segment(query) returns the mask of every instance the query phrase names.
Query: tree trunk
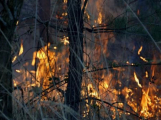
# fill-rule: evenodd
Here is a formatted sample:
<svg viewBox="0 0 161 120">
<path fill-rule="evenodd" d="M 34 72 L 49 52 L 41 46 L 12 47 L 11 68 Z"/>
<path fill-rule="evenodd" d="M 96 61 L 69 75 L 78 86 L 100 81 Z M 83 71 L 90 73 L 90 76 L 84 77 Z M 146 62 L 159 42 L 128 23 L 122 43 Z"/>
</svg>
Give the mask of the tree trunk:
<svg viewBox="0 0 161 120">
<path fill-rule="evenodd" d="M 11 0 L 5 1 L 7 0 L 1 0 L 0 3 L 3 8 L 0 12 L 1 12 L 0 17 L 1 18 L 0 23 L 0 120 L 5 120 L 7 116 L 10 120 L 12 117 L 12 98 L 11 96 L 13 87 L 12 86 L 12 81 L 11 58 L 11 40 L 14 33 L 15 28 L 18 16 L 19 16 L 23 0 Z"/>
<path fill-rule="evenodd" d="M 68 83 L 66 93 L 66 104 L 70 107 L 75 111 L 78 112 L 79 110 L 80 93 L 81 89 L 82 77 L 82 73 L 83 69 L 81 61 L 82 63 L 83 61 L 83 21 L 81 9 L 81 0 L 68 0 L 67 7 L 68 5 L 68 24 L 69 48 L 70 53 L 69 60 L 69 71 L 68 75 L 69 75 Z M 67 115 L 68 119 L 72 120 L 76 119 L 70 115 Z"/>
</svg>

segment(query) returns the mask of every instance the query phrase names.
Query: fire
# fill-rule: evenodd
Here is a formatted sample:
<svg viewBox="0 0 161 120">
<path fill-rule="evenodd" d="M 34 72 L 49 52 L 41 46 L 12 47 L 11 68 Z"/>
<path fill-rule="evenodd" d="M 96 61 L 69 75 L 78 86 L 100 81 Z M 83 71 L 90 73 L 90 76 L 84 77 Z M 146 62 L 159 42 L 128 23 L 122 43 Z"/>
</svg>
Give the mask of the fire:
<svg viewBox="0 0 161 120">
<path fill-rule="evenodd" d="M 17 85 L 17 83 L 14 79 L 13 82 L 14 87 L 18 86 Z"/>
<path fill-rule="evenodd" d="M 23 40 L 21 40 L 21 44 L 19 53 L 19 57 L 23 52 Z"/>
<path fill-rule="evenodd" d="M 82 112 L 85 114 L 82 116 L 87 117 L 85 116 L 89 115 L 90 108 L 91 106 L 100 107 L 100 103 L 90 98 L 90 97 L 100 99 L 99 93 L 96 91 L 94 86 L 92 85 L 94 84 L 88 83 L 87 86 L 83 83 L 82 82 L 82 87 L 84 87 L 86 88 L 82 90 L 81 93 L 82 97 L 84 98 L 89 97 L 89 99 L 84 100 L 86 101 L 86 105 L 85 108 L 86 106 L 86 111 Z"/>
<path fill-rule="evenodd" d="M 68 54 L 68 50 L 64 48 L 62 52 L 61 50 L 61 53 L 55 51 L 55 49 L 59 49 L 54 45 L 55 46 L 54 48 L 52 44 L 51 46 L 49 42 L 47 45 L 43 47 L 39 50 L 34 52 L 33 55 L 32 65 L 35 65 L 35 62 L 37 67 L 35 71 L 36 71 L 36 78 L 34 86 L 41 87 L 43 91 L 52 85 L 56 85 L 56 81 L 59 84 L 60 80 L 64 80 L 63 84 L 62 89 L 65 89 L 66 84 L 64 83 L 67 78 L 65 75 L 66 74 L 67 74 L 66 63 L 67 65 L 69 61 Z M 47 99 L 48 96 L 49 98 L 56 95 L 54 94 L 58 91 L 53 91 L 45 97 L 43 97 L 43 99 Z M 61 60 L 63 57 L 63 61 L 60 62 L 60 58 Z M 37 64 L 36 62 L 37 60 Z M 55 79 L 56 77 L 56 80 Z"/>
<path fill-rule="evenodd" d="M 21 71 L 20 70 L 16 70 L 16 72 L 20 73 Z"/>
<path fill-rule="evenodd" d="M 149 87 L 147 91 L 143 90 L 142 89 L 143 94 L 141 102 L 141 110 L 140 115 L 144 116 L 145 117 L 152 117 L 152 113 L 149 113 L 149 106 L 148 108 L 149 104 L 151 107 L 151 100 L 148 94 L 149 94 Z"/>
<path fill-rule="evenodd" d="M 145 77 L 148 78 L 148 72 L 146 70 L 145 75 Z"/>
<path fill-rule="evenodd" d="M 89 96 L 99 98 L 98 92 L 95 90 L 92 84 L 88 84 L 87 88 L 88 90 Z"/>
<path fill-rule="evenodd" d="M 142 52 L 143 47 L 141 46 L 138 51 L 138 56 L 139 54 L 140 58 L 141 59 L 145 62 L 148 62 L 148 60 L 145 60 L 147 59 L 141 56 L 140 56 L 141 50 Z"/>
<path fill-rule="evenodd" d="M 139 78 L 138 80 L 136 73 L 134 71 L 134 77 L 136 82 L 141 89 L 142 87 L 142 86 L 139 82 Z"/>
<path fill-rule="evenodd" d="M 35 51 L 33 54 L 32 66 L 33 65 L 35 65 L 35 60 L 36 58 L 39 59 L 38 67 L 36 72 L 36 76 L 38 77 L 37 79 L 39 80 L 35 83 L 39 86 L 48 86 L 50 84 L 48 80 L 50 77 L 54 76 L 53 74 L 55 70 L 53 68 L 55 65 L 54 59 L 56 59 L 55 54 L 55 52 L 47 51 L 48 47 L 50 47 L 50 43 L 47 44 L 49 45 L 47 45 L 43 48 L 38 51 Z"/>
<path fill-rule="evenodd" d="M 144 57 L 140 56 L 140 60 L 141 58 L 144 62 L 148 62 Z"/>
<path fill-rule="evenodd" d="M 102 15 L 100 11 L 98 17 L 97 23 L 98 21 L 98 24 L 102 24 Z"/>
<path fill-rule="evenodd" d="M 141 46 L 138 51 L 138 55 L 140 55 L 141 51 L 142 51 L 143 47 Z"/>
<path fill-rule="evenodd" d="M 23 40 L 21 40 L 21 43 L 19 53 L 19 57 L 23 52 Z M 12 60 L 12 64 L 13 63 L 16 61 L 17 57 L 18 56 L 14 56 Z"/>
<path fill-rule="evenodd" d="M 126 87 L 122 80 L 118 78 L 119 74 L 122 77 L 126 76 L 126 72 L 125 74 L 121 74 L 121 72 L 126 70 L 126 68 L 116 68 L 112 68 L 113 72 L 117 70 L 118 75 L 118 76 L 112 73 L 108 74 L 105 78 L 105 73 L 100 77 L 101 79 L 97 85 L 98 86 L 94 86 L 91 82 L 83 83 L 82 86 L 81 94 L 83 98 L 91 97 L 103 100 L 105 100 L 112 104 L 113 106 L 127 109 L 126 108 L 124 104 L 125 102 L 119 101 L 119 98 L 116 97 L 120 95 L 124 96 L 125 101 L 128 106 L 140 116 L 147 118 L 155 116 L 156 109 L 160 110 L 161 108 L 160 103 L 161 105 L 161 98 L 157 97 L 154 91 L 149 85 L 145 85 L 143 81 L 141 85 L 139 81 L 144 79 L 139 80 L 140 76 L 139 75 L 137 76 L 136 72 L 131 72 L 133 73 L 128 79 L 132 78 L 132 82 L 136 82 L 138 86 L 139 87 L 137 87 L 130 85 L 128 86 L 130 87 Z M 64 59 L 63 55 L 66 52 L 62 53 L 56 53 L 57 49 L 58 51 L 60 47 L 55 45 L 51 47 L 50 43 L 48 43 L 48 44 L 37 51 L 34 52 L 33 55 L 32 65 L 34 66 L 35 64 L 35 71 L 30 71 L 31 73 L 35 75 L 33 79 L 35 80 L 35 82 L 27 84 L 27 88 L 32 86 L 42 88 L 42 90 L 47 88 L 53 83 L 48 79 L 55 77 L 56 72 L 61 72 L 62 70 L 65 74 L 65 70 L 63 68 L 63 63 L 59 64 L 59 58 L 63 58 L 64 61 L 68 63 L 70 59 Z M 86 99 L 85 102 L 87 110 L 86 111 L 89 112 L 92 105 L 96 105 L 100 107 L 102 103 L 101 104 L 98 102 L 94 100 L 90 99 Z M 98 16 L 99 17 L 94 20 L 94 24 L 102 24 L 102 20 L 103 18 L 101 12 L 99 12 Z M 148 62 L 148 60 L 140 55 L 143 49 L 143 45 L 142 47 L 141 45 L 138 51 L 138 55 L 143 62 Z M 69 37 L 64 36 L 61 40 L 61 41 L 64 45 L 68 45 L 69 43 Z M 148 80 L 150 75 L 148 75 L 148 71 L 143 71 L 143 78 L 147 80 L 146 83 Z M 111 107 L 109 111 L 111 111 L 111 109 L 114 114 L 114 117 L 116 117 L 116 113 L 119 112 L 119 115 L 123 113 L 113 108 Z M 19 53 L 20 56 L 23 52 L 23 44 L 21 40 L 21 45 Z M 132 63 L 128 61 L 124 61 L 129 65 L 134 65 L 137 63 Z M 16 70 L 17 73 L 22 73 L 22 70 Z M 114 84 L 115 85 L 117 84 L 118 88 L 114 89 L 115 86 L 111 86 Z M 64 12 L 61 16 L 65 16 L 68 14 Z M 17 56 L 15 56 L 12 61 L 13 62 L 16 60 Z M 15 80 L 14 82 L 14 86 L 17 86 L 17 82 Z M 154 76 L 154 69 L 152 69 L 152 76 Z M 107 53 L 103 51 L 107 49 L 108 48 L 104 48 L 102 53 Z M 129 114 L 131 113 L 126 112 L 124 114 L 130 115 Z M 67 0 L 64 0 L 64 3 L 67 3 Z M 95 87 L 98 87 L 98 92 Z M 89 14 L 88 16 L 88 20 L 90 18 Z M 107 46 L 107 43 L 103 45 Z M 53 49 L 51 51 L 50 48 L 52 48 Z M 141 90 L 139 95 L 139 90 Z M 62 77 L 63 75 L 62 76 L 58 76 L 58 77 Z M 28 76 L 29 72 L 27 72 Z M 109 98 L 108 100 L 105 98 Z M 85 115 L 85 111 L 83 112 Z M 107 39 L 106 42 L 108 41 Z M 82 88 L 84 87 L 85 89 Z"/>
<path fill-rule="evenodd" d="M 124 90 L 123 88 L 122 93 L 125 97 L 128 105 L 131 106 L 134 111 L 137 112 L 138 108 L 137 110 L 137 104 L 132 97 L 134 95 L 133 90 L 126 87 L 124 87 Z"/>
<path fill-rule="evenodd" d="M 64 3 L 67 3 L 67 0 L 64 0 Z"/>
<path fill-rule="evenodd" d="M 64 44 L 65 45 L 69 44 L 69 37 L 64 36 L 62 40 L 62 41 Z"/>
<path fill-rule="evenodd" d="M 16 24 L 17 26 L 19 23 L 19 21 L 17 21 Z"/>
<path fill-rule="evenodd" d="M 56 50 L 57 48 L 55 45 L 54 49 Z"/>
<path fill-rule="evenodd" d="M 12 63 L 16 61 L 17 57 L 18 56 L 14 56 L 13 61 L 12 59 Z"/>
<path fill-rule="evenodd" d="M 63 13 L 62 12 L 62 16 L 67 16 L 67 12 Z"/>
</svg>

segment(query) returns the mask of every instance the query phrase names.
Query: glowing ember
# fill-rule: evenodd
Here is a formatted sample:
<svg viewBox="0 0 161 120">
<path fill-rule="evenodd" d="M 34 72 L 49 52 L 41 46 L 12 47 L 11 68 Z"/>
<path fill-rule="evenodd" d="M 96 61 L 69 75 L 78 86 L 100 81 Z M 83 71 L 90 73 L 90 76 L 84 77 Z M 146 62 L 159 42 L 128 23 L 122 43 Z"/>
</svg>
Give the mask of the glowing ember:
<svg viewBox="0 0 161 120">
<path fill-rule="evenodd" d="M 134 71 L 134 77 L 136 82 L 141 89 L 142 87 L 142 86 L 139 82 L 139 78 L 138 80 L 136 73 Z"/>
</svg>

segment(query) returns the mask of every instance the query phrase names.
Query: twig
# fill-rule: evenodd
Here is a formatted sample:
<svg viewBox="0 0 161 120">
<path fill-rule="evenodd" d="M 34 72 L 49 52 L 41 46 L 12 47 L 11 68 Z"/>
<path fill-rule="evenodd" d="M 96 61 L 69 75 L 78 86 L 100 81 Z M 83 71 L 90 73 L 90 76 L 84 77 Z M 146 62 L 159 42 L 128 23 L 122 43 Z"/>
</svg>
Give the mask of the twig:
<svg viewBox="0 0 161 120">
<path fill-rule="evenodd" d="M 83 17 L 84 13 L 88 0 L 85 0 L 84 3 L 84 5 L 82 11 L 82 15 Z"/>
<path fill-rule="evenodd" d="M 6 0 L 3 2 L 2 3 L 4 7 L 8 13 L 10 19 L 13 20 L 14 19 L 10 9 L 9 8 L 7 4 L 7 0 Z"/>
<path fill-rule="evenodd" d="M 125 65 L 127 64 L 123 65 L 120 65 L 118 64 L 107 67 L 96 69 L 90 70 L 87 72 L 94 72 L 102 70 L 105 70 L 111 68 L 111 69 L 115 68 L 124 67 L 135 67 L 147 65 L 161 65 L 161 62 L 157 63 L 151 63 L 139 64 L 135 64 L 131 65 L 133 64 L 129 64 Z M 85 71 L 84 73 L 86 73 Z"/>
<path fill-rule="evenodd" d="M 0 17 L 0 21 L 2 22 L 4 26 L 7 26 L 7 23 L 2 19 L 4 18 Z"/>
</svg>

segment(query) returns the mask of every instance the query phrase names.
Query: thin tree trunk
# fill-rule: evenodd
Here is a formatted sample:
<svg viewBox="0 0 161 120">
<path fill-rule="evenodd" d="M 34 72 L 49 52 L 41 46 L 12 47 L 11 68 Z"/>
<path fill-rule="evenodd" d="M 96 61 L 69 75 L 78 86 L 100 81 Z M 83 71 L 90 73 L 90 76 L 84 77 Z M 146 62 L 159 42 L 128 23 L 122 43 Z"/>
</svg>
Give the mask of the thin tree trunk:
<svg viewBox="0 0 161 120">
<path fill-rule="evenodd" d="M 78 112 L 79 110 L 80 93 L 81 89 L 82 78 L 82 74 L 83 68 L 81 62 L 83 62 L 83 20 L 81 10 L 81 0 L 68 0 L 67 7 L 68 5 L 68 27 L 69 33 L 68 31 L 69 41 L 69 49 L 70 53 L 69 60 L 69 76 L 67 88 L 66 93 L 66 104 L 70 107 L 75 111 Z M 72 120 L 76 119 L 70 115 L 67 115 L 68 119 Z"/>
<path fill-rule="evenodd" d="M 12 81 L 11 58 L 11 40 L 14 33 L 15 28 L 18 16 L 19 16 L 22 4 L 23 4 L 23 0 L 11 0 L 5 1 L 7 0 L 1 0 L 0 3 L 3 6 L 3 10 L 1 11 L 0 18 L 1 18 L 0 25 L 0 120 L 5 120 L 7 116 L 10 120 L 12 117 L 12 98 L 11 96 L 13 87 L 12 86 Z"/>
</svg>

